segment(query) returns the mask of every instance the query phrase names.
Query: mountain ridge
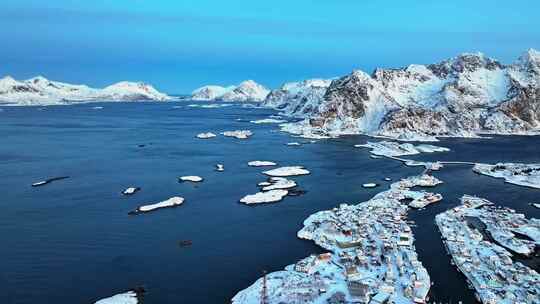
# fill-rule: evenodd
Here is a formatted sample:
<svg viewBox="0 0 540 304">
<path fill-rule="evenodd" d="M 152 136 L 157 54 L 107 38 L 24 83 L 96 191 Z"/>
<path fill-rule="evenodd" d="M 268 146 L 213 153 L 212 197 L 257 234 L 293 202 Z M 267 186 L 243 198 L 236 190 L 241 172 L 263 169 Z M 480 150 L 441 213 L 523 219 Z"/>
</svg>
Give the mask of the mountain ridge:
<svg viewBox="0 0 540 304">
<path fill-rule="evenodd" d="M 511 64 L 505 65 L 481 53 L 464 53 L 437 63 L 425 65 L 413 64 L 406 67 L 389 69 L 377 68 L 370 74 L 357 70 L 331 81 L 324 93 L 312 94 L 313 89 L 305 86 L 302 92 L 290 92 L 282 88 L 271 91 L 263 105 L 282 110 L 285 115 L 304 118 L 300 122 L 284 125 L 283 130 L 307 136 L 336 136 L 346 134 L 363 134 L 388 137 L 403 140 L 435 141 L 437 137 L 451 136 L 462 137 L 476 137 L 483 133 L 500 134 L 538 134 L 540 126 L 540 52 L 530 49 Z M 276 95 L 287 96 L 308 96 L 311 98 L 275 98 Z"/>
<path fill-rule="evenodd" d="M 70 84 L 56 81 L 52 81 L 42 76 L 38 76 L 25 80 L 19 81 L 10 76 L 6 76 L 0 79 L 0 102 L 10 105 L 39 105 L 68 104 L 80 102 L 99 101 L 166 101 L 173 98 L 158 91 L 151 85 L 141 82 L 132 82 L 124 81 L 118 82 L 101 89 L 93 88 L 83 85 Z"/>
</svg>

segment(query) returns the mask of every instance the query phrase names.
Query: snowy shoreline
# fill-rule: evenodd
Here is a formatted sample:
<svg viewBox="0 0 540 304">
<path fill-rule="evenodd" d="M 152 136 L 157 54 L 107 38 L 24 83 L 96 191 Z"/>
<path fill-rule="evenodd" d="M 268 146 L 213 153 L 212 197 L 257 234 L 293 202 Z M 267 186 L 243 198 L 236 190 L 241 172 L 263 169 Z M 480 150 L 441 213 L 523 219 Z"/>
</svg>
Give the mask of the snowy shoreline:
<svg viewBox="0 0 540 304">
<path fill-rule="evenodd" d="M 486 164 L 477 164 L 473 167 L 473 171 L 476 173 L 496 178 L 504 179 L 506 183 L 514 184 L 515 185 L 533 188 L 540 189 L 540 164 L 529 164 L 507 163 L 498 163 L 494 165 Z"/>
</svg>

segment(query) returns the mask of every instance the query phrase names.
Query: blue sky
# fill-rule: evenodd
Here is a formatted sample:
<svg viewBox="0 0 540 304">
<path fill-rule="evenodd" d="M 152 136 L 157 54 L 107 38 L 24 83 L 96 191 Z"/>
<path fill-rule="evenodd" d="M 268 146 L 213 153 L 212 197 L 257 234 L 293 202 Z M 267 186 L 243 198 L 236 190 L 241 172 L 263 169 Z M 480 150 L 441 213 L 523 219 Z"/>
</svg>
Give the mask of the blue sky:
<svg viewBox="0 0 540 304">
<path fill-rule="evenodd" d="M 376 67 L 396 67 L 414 63 L 430 63 L 465 52 L 481 51 L 504 62 L 510 62 L 529 48 L 540 49 L 540 1 L 501 1 L 497 0 L 485 1 L 457 0 L 450 1 L 300 0 L 245 1 L 237 0 L 182 0 L 170 1 L 112 0 L 106 1 L 52 0 L 48 1 L 2 0 L 0 7 L 0 75 L 8 74 L 18 78 L 28 78 L 39 74 L 55 80 L 101 86 L 122 80 L 146 81 L 169 93 L 185 93 L 204 84 L 234 84 L 246 79 L 253 79 L 272 88 L 283 82 L 315 77 L 331 77 L 343 75 L 356 68 L 370 72 Z"/>
</svg>

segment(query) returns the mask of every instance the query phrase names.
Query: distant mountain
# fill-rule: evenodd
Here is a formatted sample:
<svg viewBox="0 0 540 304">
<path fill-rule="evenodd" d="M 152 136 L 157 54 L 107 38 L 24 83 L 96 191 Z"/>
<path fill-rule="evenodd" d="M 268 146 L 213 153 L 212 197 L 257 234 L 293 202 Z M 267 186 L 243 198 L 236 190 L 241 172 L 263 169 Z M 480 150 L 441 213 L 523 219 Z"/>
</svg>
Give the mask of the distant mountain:
<svg viewBox="0 0 540 304">
<path fill-rule="evenodd" d="M 126 82 L 120 82 L 102 89 L 91 88 L 85 85 L 76 85 L 53 81 L 40 76 L 23 81 L 18 81 L 8 76 L 0 79 L 0 103 L 16 105 L 38 105 L 67 104 L 79 102 L 96 101 L 164 101 L 172 99 L 167 95 L 159 92 L 150 85 L 142 83 Z"/>
<path fill-rule="evenodd" d="M 294 82 L 286 83 L 278 89 L 271 91 L 263 102 L 262 105 L 275 108 L 282 111 L 288 115 L 296 117 L 305 117 L 313 112 L 314 108 L 318 106 L 332 80 L 318 79 L 311 79 L 300 82 Z"/>
<path fill-rule="evenodd" d="M 209 86 L 204 86 L 193 91 L 191 97 L 192 100 L 201 101 L 212 101 L 220 99 L 224 94 L 233 90 L 237 87 L 233 86 L 229 87 L 225 87 L 214 85 L 207 85 Z"/>
<path fill-rule="evenodd" d="M 238 102 L 260 102 L 264 100 L 269 93 L 268 89 L 252 80 L 248 80 L 241 83 L 237 86 L 224 87 L 212 85 L 199 88 L 192 92 L 191 99 L 201 101 L 215 101 Z"/>
<path fill-rule="evenodd" d="M 269 94 L 263 104 L 281 110 L 288 115 L 304 117 L 303 121 L 285 126 L 285 130 L 306 135 L 370 134 L 405 140 L 434 140 L 438 136 L 473 137 L 483 133 L 500 134 L 540 134 L 540 52 L 531 49 L 525 53 L 513 64 L 505 65 L 482 54 L 463 54 L 436 64 L 424 65 L 413 65 L 397 69 L 377 69 L 370 75 L 358 70 L 334 80 L 327 87 L 324 81 L 317 85 L 308 85 L 312 80 L 299 83 L 287 84 Z"/>
</svg>

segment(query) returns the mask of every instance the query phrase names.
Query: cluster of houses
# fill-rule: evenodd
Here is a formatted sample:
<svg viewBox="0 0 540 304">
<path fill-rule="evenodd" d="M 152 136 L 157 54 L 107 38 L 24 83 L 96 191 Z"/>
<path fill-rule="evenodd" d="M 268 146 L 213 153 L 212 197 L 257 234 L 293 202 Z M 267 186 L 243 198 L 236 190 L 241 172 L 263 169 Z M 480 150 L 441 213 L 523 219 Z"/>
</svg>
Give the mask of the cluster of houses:
<svg viewBox="0 0 540 304">
<path fill-rule="evenodd" d="M 335 254 L 326 256 L 339 266 L 341 273 L 336 279 L 343 280 L 342 284 L 343 288 L 327 291 L 327 303 L 427 303 L 431 282 L 427 271 L 419 260 L 414 245 L 414 236 L 407 222 L 408 205 L 402 201 L 407 191 L 418 183 L 425 183 L 425 178 L 422 176 L 393 184 L 390 190 L 380 193 L 370 201 L 356 205 L 343 204 L 331 210 L 319 212 L 309 217 L 304 223 L 305 227 L 297 234 L 301 238 L 313 240 L 323 248 L 330 250 Z M 310 264 L 295 264 L 294 270 L 309 273 L 317 270 L 316 259 L 312 259 Z"/>
<path fill-rule="evenodd" d="M 461 205 L 438 215 L 436 221 L 449 254 L 457 268 L 466 277 L 471 288 L 475 289 L 478 300 L 484 303 L 494 304 L 527 303 L 540 303 L 540 275 L 534 270 L 515 260 L 517 252 L 507 247 L 519 248 L 525 242 L 530 245 L 531 241 L 521 240 L 515 237 L 515 244 L 504 239 L 513 231 L 521 230 L 534 236 L 534 232 L 540 227 L 535 224 L 531 224 L 521 215 L 517 214 L 512 210 L 493 207 L 491 202 L 480 198 L 469 196 L 463 196 Z"/>
</svg>

